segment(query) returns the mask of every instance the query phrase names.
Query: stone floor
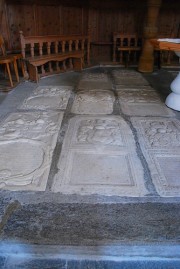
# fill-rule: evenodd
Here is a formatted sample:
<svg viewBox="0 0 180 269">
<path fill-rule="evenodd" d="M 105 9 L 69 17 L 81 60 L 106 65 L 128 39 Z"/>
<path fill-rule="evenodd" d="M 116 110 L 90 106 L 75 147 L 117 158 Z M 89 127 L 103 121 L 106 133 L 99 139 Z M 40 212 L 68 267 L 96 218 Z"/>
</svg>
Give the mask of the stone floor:
<svg viewBox="0 0 180 269">
<path fill-rule="evenodd" d="M 27 244 L 33 248 L 33 244 L 44 245 L 48 244 L 50 250 L 54 245 L 70 247 L 69 251 L 72 257 L 79 257 L 86 252 L 85 260 L 89 260 L 96 253 L 95 246 L 111 249 L 111 254 L 102 251 L 102 257 L 113 257 L 112 253 L 113 245 L 116 259 L 122 262 L 121 256 L 129 249 L 136 245 L 136 254 L 147 258 L 148 251 L 157 248 L 156 255 L 154 250 L 152 257 L 168 259 L 171 252 L 169 248 L 174 248 L 175 254 L 171 260 L 174 264 L 162 263 L 159 268 L 180 268 L 180 258 L 178 254 L 180 233 L 180 112 L 174 111 L 165 106 L 164 101 L 169 92 L 169 85 L 176 75 L 178 71 L 158 70 L 151 74 L 140 74 L 134 69 L 126 69 L 109 67 L 98 67 L 85 70 L 81 73 L 71 72 L 43 79 L 37 84 L 29 82 L 23 82 L 7 94 L 0 92 L 0 229 L 2 256 L 0 263 L 1 268 L 40 268 L 33 265 L 26 265 L 20 267 L 21 259 L 14 260 L 14 249 L 17 245 L 27 249 Z M 110 264 L 105 267 L 101 264 L 95 265 L 67 263 L 67 249 L 63 248 L 57 250 L 65 255 L 61 260 L 62 264 L 56 264 L 46 268 L 135 268 L 135 264 L 119 266 Z M 141 264 L 138 268 L 156 268 L 154 263 L 151 267 Z M 122 252 L 118 248 L 124 244 L 126 251 Z M 37 256 L 42 258 L 42 254 L 35 249 Z M 85 246 L 92 248 L 85 251 Z M 20 258 L 22 253 L 18 248 Z M 163 248 L 165 254 L 161 256 Z M 53 260 L 59 255 L 54 255 Z"/>
</svg>

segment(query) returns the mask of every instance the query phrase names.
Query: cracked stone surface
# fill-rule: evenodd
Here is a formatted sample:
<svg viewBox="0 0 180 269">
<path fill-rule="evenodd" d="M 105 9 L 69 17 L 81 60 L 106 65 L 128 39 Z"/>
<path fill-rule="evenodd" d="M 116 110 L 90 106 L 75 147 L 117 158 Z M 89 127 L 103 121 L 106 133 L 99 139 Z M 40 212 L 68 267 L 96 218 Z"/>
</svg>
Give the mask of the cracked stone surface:
<svg viewBox="0 0 180 269">
<path fill-rule="evenodd" d="M 137 131 L 143 152 L 149 165 L 153 181 L 158 191 L 161 196 L 180 196 L 180 183 L 179 181 L 180 169 L 180 122 L 175 119 L 149 118 L 148 118 L 133 118 L 133 123 Z"/>
<path fill-rule="evenodd" d="M 93 89 L 95 90 L 83 91 L 78 92 L 75 98 L 72 108 L 71 112 L 78 114 L 111 114 L 113 111 L 113 105 L 115 98 L 113 92 L 105 90 L 97 90 Z"/>
<path fill-rule="evenodd" d="M 34 90 L 31 96 L 26 99 L 20 107 L 20 109 L 43 109 L 41 110 L 50 109 L 66 109 L 67 104 L 71 93 L 72 87 L 68 86 L 44 86 L 40 86 Z"/>
<path fill-rule="evenodd" d="M 28 112 L 24 113 L 20 112 L 18 113 L 13 113 L 8 116 L 0 126 L 0 153 L 1 151 L 0 160 L 0 188 L 12 190 L 45 190 L 46 184 L 47 183 L 52 156 L 53 151 L 56 144 L 58 132 L 62 122 L 63 113 L 53 112 Z"/>
<path fill-rule="evenodd" d="M 58 165 L 59 171 L 55 177 L 53 188 L 53 191 L 65 193 L 91 194 L 95 193 L 97 194 L 131 196 L 142 196 L 147 193 L 143 181 L 143 169 L 136 153 L 135 143 L 130 129 L 124 120 L 120 117 L 82 117 L 77 116 L 70 121 L 68 130 L 65 139 L 60 159 Z"/>
</svg>

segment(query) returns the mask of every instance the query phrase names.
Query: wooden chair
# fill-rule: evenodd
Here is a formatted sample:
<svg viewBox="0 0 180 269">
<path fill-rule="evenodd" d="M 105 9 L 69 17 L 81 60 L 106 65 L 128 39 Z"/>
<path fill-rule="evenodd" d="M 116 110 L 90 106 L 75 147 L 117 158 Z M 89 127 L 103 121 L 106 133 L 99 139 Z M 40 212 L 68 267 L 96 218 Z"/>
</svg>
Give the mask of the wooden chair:
<svg viewBox="0 0 180 269">
<path fill-rule="evenodd" d="M 132 59 L 133 57 L 134 64 L 137 60 L 137 53 L 141 51 L 142 47 L 142 38 L 137 36 L 136 34 L 130 34 L 114 33 L 113 36 L 113 62 L 116 62 L 117 60 L 117 54 L 119 54 L 119 60 L 120 64 L 122 64 L 124 59 L 125 63 L 125 66 L 128 66 L 130 59 L 130 55 Z"/>
<path fill-rule="evenodd" d="M 3 38 L 0 34 L 0 51 L 1 49 L 0 63 L 1 65 L 5 65 L 9 78 L 11 87 L 13 87 L 13 83 L 11 73 L 10 64 L 12 64 L 14 68 L 15 73 L 17 81 L 18 83 L 19 81 L 19 76 L 18 72 L 17 61 L 19 60 L 21 61 L 21 65 L 23 77 L 25 77 L 25 74 L 24 65 L 22 61 L 23 57 L 22 58 L 22 54 L 7 54 Z"/>
<path fill-rule="evenodd" d="M 19 82 L 19 78 L 17 66 L 16 60 L 13 57 L 9 56 L 0 56 L 0 65 L 5 65 L 5 66 L 7 70 L 10 82 L 10 86 L 12 87 L 14 86 L 13 83 L 11 73 L 10 64 L 13 64 L 16 77 L 17 81 L 18 82 Z"/>
</svg>

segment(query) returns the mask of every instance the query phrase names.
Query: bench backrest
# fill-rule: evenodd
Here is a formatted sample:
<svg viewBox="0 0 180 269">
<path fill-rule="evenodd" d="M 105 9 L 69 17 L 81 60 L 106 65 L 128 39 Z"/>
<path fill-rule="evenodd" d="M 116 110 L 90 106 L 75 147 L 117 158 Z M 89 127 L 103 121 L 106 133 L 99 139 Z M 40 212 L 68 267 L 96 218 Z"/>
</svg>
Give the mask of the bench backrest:
<svg viewBox="0 0 180 269">
<path fill-rule="evenodd" d="M 53 54 L 66 52 L 70 52 L 80 50 L 86 51 L 86 58 L 88 64 L 89 62 L 89 57 L 90 45 L 89 36 L 85 35 L 75 35 L 61 36 L 57 35 L 37 36 L 29 36 L 25 37 L 22 31 L 20 31 L 20 36 L 21 50 L 23 57 L 23 58 L 39 56 L 49 54 Z"/>
</svg>

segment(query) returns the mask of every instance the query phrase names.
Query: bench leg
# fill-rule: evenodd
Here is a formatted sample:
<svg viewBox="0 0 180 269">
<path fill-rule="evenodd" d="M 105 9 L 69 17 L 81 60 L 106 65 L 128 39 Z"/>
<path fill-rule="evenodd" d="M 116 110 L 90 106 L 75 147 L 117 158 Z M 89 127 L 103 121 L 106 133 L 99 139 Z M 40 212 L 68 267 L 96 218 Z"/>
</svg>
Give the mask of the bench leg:
<svg viewBox="0 0 180 269">
<path fill-rule="evenodd" d="M 30 80 L 38 82 L 39 81 L 39 77 L 37 69 L 37 67 L 32 65 L 33 64 L 28 63 L 29 78 Z"/>
<path fill-rule="evenodd" d="M 73 60 L 74 68 L 75 71 L 81 71 L 82 69 L 82 59 L 81 58 L 77 58 Z"/>
</svg>

